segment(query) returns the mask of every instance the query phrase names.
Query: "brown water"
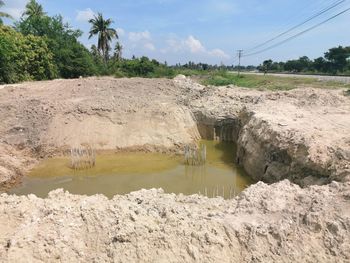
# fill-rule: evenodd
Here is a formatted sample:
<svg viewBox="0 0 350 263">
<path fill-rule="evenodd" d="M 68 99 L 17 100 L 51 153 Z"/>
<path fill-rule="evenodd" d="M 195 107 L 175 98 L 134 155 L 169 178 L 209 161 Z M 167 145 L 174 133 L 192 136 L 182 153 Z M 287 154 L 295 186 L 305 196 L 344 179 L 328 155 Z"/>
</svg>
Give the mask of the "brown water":
<svg viewBox="0 0 350 263">
<path fill-rule="evenodd" d="M 212 141 L 202 141 L 207 147 L 207 163 L 202 166 L 183 166 L 183 158 L 179 156 L 172 156 L 153 153 L 128 153 L 106 154 L 97 156 L 95 168 L 87 170 L 75 171 L 69 168 L 69 158 L 61 158 L 48 159 L 40 164 L 27 175 L 20 186 L 13 188 L 8 192 L 21 195 L 32 193 L 40 197 L 46 197 L 49 191 L 59 188 L 63 188 L 71 193 L 91 195 L 96 194 L 103 194 L 108 197 L 112 197 L 117 194 L 124 194 L 142 189 L 161 188 L 168 193 L 182 193 L 187 195 L 198 193 L 211 197 L 219 195 L 228 198 L 237 194 L 252 183 L 251 179 L 247 176 L 243 170 L 234 164 L 235 144 Z"/>
</svg>

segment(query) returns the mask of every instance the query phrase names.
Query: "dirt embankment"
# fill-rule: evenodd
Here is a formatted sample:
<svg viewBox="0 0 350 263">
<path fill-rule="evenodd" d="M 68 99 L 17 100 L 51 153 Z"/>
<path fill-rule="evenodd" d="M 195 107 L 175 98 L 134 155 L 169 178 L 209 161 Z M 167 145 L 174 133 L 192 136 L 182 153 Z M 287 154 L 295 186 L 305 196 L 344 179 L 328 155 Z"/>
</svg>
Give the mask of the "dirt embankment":
<svg viewBox="0 0 350 263">
<path fill-rule="evenodd" d="M 249 188 L 234 200 L 213 199 L 197 196 L 187 196 L 164 194 L 158 190 L 140 191 L 124 196 L 116 196 L 111 200 L 99 195 L 90 197 L 70 195 L 59 190 L 51 193 L 47 199 L 39 199 L 32 195 L 27 197 L 8 196 L 4 194 L 0 196 L 0 261 L 5 262 L 350 262 L 350 185 L 337 183 L 303 189 L 286 181 L 269 186 L 263 183 L 259 183 Z"/>
<path fill-rule="evenodd" d="M 257 180 L 274 182 L 287 178 L 302 185 L 308 185 L 314 183 L 326 183 L 332 180 L 344 181 L 349 179 L 350 169 L 350 97 L 344 95 L 342 90 L 318 90 L 310 88 L 293 90 L 288 92 L 275 92 L 251 90 L 234 87 L 223 88 L 204 87 L 184 77 L 179 77 L 174 80 L 96 78 L 27 83 L 0 89 L 0 117 L 2 121 L 0 125 L 0 183 L 5 182 L 26 170 L 39 157 L 45 157 L 62 152 L 78 145 L 87 144 L 99 150 L 145 150 L 180 151 L 183 146 L 194 142 L 202 136 L 211 139 L 215 136 L 225 140 L 232 140 L 238 143 L 237 161 Z"/>
<path fill-rule="evenodd" d="M 304 185 L 328 183 L 333 180 L 350 181 L 350 96 L 345 96 L 343 90 L 324 90 L 308 88 L 294 90 L 286 92 L 271 92 L 231 87 L 214 88 L 197 85 L 197 93 L 191 92 L 193 84 L 190 80 L 180 78 L 176 82 L 188 89 L 190 96 L 182 98 L 184 103 L 189 106 L 200 124 L 202 136 L 212 137 L 216 135 L 224 139 L 237 142 L 238 149 L 237 156 L 237 162 L 245 167 L 248 173 L 256 179 L 271 183 L 287 178 L 294 182 Z"/>
<path fill-rule="evenodd" d="M 204 87 L 183 77 L 173 80 L 157 80 L 98 78 L 27 83 L 0 88 L 0 184 L 12 182 L 42 157 L 50 156 L 81 144 L 88 144 L 98 149 L 124 149 L 180 151 L 183 145 L 195 142 L 201 136 L 236 141 L 238 145 L 237 160 L 255 179 L 274 182 L 287 178 L 302 185 L 322 184 L 338 180 L 327 185 L 301 188 L 286 181 L 271 185 L 259 183 L 250 187 L 234 200 L 227 201 L 196 196 L 167 195 L 155 190 L 136 192 L 126 196 L 116 196 L 111 201 L 102 196 L 76 196 L 60 191 L 52 192 L 46 200 L 34 196 L 20 197 L 3 194 L 0 198 L 0 261 L 15 262 L 39 261 L 66 262 L 78 261 L 115 262 L 143 261 L 150 262 L 330 262 L 350 262 L 350 210 L 350 97 L 343 94 L 341 90 L 318 90 L 307 88 L 284 92 L 257 91 L 233 87 Z"/>
<path fill-rule="evenodd" d="M 91 79 L 68 80 L 61 80 L 27 83 L 14 86 L 8 86 L 0 90 L 0 136 L 0 156 L 0 183 L 5 182 L 19 174 L 23 174 L 28 167 L 28 163 L 17 159 L 16 172 L 9 163 L 9 156 L 23 157 L 35 164 L 35 159 L 60 153 L 83 144 L 87 144 L 98 150 L 147 150 L 176 151 L 200 138 L 192 113 L 184 107 L 176 103 L 177 89 L 172 80 L 123 79 L 105 78 L 89 78 Z M 20 155 L 19 151 L 27 150 Z"/>
</svg>

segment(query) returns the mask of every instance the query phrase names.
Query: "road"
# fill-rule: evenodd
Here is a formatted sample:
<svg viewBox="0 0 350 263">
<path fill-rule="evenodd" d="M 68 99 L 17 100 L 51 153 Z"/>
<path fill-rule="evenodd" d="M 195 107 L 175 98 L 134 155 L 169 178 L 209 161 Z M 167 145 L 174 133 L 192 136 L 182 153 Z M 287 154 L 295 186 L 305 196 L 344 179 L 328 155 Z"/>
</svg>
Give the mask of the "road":
<svg viewBox="0 0 350 263">
<path fill-rule="evenodd" d="M 315 75 L 309 75 L 295 74 L 291 74 L 273 73 L 268 73 L 268 75 L 271 75 L 280 77 L 299 78 L 312 78 L 317 79 L 321 81 L 333 81 L 342 82 L 348 84 L 350 84 L 350 77 L 344 76 L 333 76 Z M 243 74 L 249 74 L 260 75 L 264 75 L 264 73 L 248 72 L 243 72 Z M 237 72 L 232 72 L 235 73 Z"/>
</svg>

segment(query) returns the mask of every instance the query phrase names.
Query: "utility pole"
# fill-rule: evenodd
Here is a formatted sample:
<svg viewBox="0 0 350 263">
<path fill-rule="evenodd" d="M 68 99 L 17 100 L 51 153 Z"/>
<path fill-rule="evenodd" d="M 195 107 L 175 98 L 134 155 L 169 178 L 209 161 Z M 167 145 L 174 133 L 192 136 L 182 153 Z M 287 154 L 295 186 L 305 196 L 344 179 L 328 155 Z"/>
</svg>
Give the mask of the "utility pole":
<svg viewBox="0 0 350 263">
<path fill-rule="evenodd" d="M 239 50 L 237 51 L 238 53 L 239 62 L 238 69 L 238 77 L 240 75 L 241 63 L 241 59 L 243 52 L 243 50 Z"/>
</svg>

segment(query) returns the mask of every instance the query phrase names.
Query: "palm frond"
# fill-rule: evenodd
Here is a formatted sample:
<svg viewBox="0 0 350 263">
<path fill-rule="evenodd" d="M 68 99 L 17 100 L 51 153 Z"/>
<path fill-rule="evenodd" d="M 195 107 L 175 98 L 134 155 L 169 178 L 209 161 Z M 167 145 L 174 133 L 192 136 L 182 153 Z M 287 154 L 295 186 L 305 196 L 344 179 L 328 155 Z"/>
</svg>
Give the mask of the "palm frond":
<svg viewBox="0 0 350 263">
<path fill-rule="evenodd" d="M 7 18 L 13 19 L 12 18 L 12 16 L 10 14 L 3 12 L 0 11 L 0 17 Z M 4 6 L 5 4 L 6 3 L 2 0 L 0 0 L 0 7 Z M 0 20 L 1 24 L 2 22 L 2 20 Z"/>
<path fill-rule="evenodd" d="M 2 12 L 0 12 L 0 17 L 9 18 L 13 19 L 12 18 L 12 16 L 6 13 Z"/>
<path fill-rule="evenodd" d="M 99 51 L 102 51 L 104 57 L 107 61 L 108 54 L 111 48 L 110 47 L 110 42 L 111 42 L 113 38 L 118 38 L 116 29 L 110 28 L 110 25 L 114 22 L 110 19 L 104 19 L 102 13 L 97 13 L 93 18 L 88 21 L 91 25 L 91 27 L 89 33 L 89 39 L 96 35 L 98 36 L 98 43 L 97 47 Z"/>
</svg>

